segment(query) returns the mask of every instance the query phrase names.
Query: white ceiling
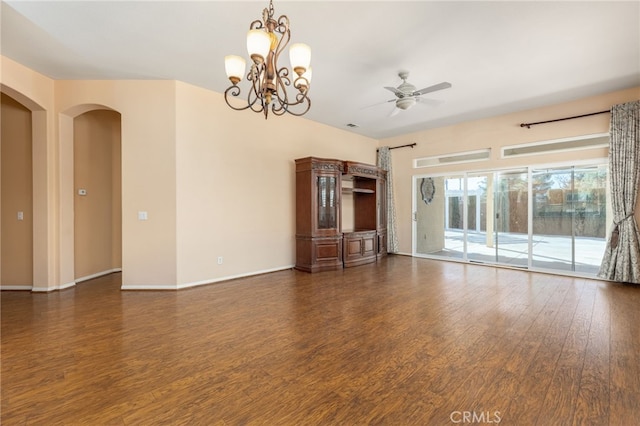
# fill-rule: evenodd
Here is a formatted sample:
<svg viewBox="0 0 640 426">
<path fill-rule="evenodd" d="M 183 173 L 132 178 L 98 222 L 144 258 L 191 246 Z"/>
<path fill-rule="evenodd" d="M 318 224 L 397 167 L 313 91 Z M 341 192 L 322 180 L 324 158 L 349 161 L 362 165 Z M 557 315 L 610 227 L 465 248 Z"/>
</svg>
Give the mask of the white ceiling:
<svg viewBox="0 0 640 426">
<path fill-rule="evenodd" d="M 419 130 L 557 103 L 640 85 L 640 2 L 544 1 L 527 2 L 339 1 L 274 1 L 275 15 L 287 14 L 291 21 L 292 41 L 311 45 L 314 74 L 310 94 L 312 106 L 306 118 L 379 139 Z M 54 79 L 176 79 L 222 93 L 229 85 L 224 72 L 224 55 L 238 54 L 246 57 L 245 35 L 251 21 L 260 18 L 266 1 L 138 1 L 44 1 L 8 1 L 2 3 L 2 54 Z M 401 82 L 396 73 L 400 70 L 410 70 L 409 81 L 419 89 L 447 80 L 454 87 L 424 96 L 442 102 L 439 106 L 420 105 L 389 118 L 394 103 L 378 104 L 394 97 L 382 86 L 398 86 Z M 360 127 L 348 130 L 346 123 L 356 123 Z M 253 114 L 253 120 L 263 120 L 262 115 Z"/>
</svg>

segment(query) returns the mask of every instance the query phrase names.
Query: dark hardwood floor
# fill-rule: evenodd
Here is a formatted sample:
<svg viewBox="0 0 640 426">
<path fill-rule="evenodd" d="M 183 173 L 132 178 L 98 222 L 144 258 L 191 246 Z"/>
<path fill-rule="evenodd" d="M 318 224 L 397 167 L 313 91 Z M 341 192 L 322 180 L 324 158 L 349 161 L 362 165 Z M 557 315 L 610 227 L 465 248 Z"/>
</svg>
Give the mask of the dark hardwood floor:
<svg viewBox="0 0 640 426">
<path fill-rule="evenodd" d="M 121 425 L 192 424 L 345 425 L 368 424 L 411 425 L 484 424 L 527 425 L 633 425 L 640 420 L 640 287 L 472 265 L 391 256 L 379 265 L 366 265 L 337 272 L 310 274 L 291 270 L 179 291 L 120 291 L 119 273 L 48 294 L 9 291 L 1 293 L 2 323 L 2 425 L 26 424 Z"/>
</svg>

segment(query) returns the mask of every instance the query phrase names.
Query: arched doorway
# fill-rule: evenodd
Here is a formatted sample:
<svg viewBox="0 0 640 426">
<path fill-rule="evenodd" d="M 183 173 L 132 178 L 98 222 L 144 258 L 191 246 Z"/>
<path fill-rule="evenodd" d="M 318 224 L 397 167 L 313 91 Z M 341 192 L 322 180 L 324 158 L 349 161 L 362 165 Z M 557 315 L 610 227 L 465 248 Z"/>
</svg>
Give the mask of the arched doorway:
<svg viewBox="0 0 640 426">
<path fill-rule="evenodd" d="M 2 289 L 25 289 L 30 290 L 33 286 L 33 171 L 32 158 L 33 154 L 32 111 L 14 98 L 3 92 L 1 96 L 1 110 L 2 120 L 0 144 L 1 173 L 0 182 L 1 187 L 0 196 L 1 219 L 0 232 L 1 237 L 0 246 L 1 255 L 0 282 Z"/>
<path fill-rule="evenodd" d="M 117 111 L 102 109 L 94 109 L 76 116 L 73 120 L 73 159 L 74 263 L 74 282 L 79 282 L 121 270 L 122 264 L 122 229 L 121 152 L 121 116 Z"/>
</svg>

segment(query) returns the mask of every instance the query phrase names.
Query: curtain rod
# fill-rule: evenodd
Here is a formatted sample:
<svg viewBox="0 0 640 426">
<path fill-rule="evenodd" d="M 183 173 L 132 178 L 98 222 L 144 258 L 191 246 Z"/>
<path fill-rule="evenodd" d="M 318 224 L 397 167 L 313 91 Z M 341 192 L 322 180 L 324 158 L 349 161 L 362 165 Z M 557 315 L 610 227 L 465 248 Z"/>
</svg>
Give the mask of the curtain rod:
<svg viewBox="0 0 640 426">
<path fill-rule="evenodd" d="M 416 143 L 412 143 L 410 144 L 402 145 L 393 147 L 389 147 L 390 150 L 401 148 L 410 147 L 412 148 L 418 144 Z M 375 150 L 378 151 L 379 151 L 379 149 Z"/>
<path fill-rule="evenodd" d="M 561 121 L 574 119 L 597 115 L 611 112 L 609 111 L 611 110 L 606 110 L 604 111 L 596 112 L 592 113 L 575 116 L 557 119 L 537 122 L 529 123 L 522 123 L 521 122 L 520 127 L 525 127 L 530 128 L 530 127 L 535 125 L 544 124 Z"/>
</svg>

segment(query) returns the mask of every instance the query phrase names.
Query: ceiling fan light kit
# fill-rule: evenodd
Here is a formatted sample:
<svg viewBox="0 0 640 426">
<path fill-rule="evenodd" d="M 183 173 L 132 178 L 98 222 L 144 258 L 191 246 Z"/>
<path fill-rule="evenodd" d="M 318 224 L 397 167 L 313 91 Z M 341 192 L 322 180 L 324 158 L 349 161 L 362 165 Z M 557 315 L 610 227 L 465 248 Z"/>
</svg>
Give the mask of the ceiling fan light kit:
<svg viewBox="0 0 640 426">
<path fill-rule="evenodd" d="M 405 97 L 398 99 L 396 102 L 396 107 L 402 110 L 406 110 L 416 104 L 416 99 L 413 97 Z"/>
<path fill-rule="evenodd" d="M 275 116 L 287 113 L 298 116 L 304 115 L 310 108 L 311 102 L 308 96 L 312 74 L 312 70 L 310 66 L 311 50 L 305 43 L 292 44 L 289 50 L 292 73 L 284 66 L 278 69 L 278 59 L 290 40 L 289 18 L 282 14 L 278 19 L 274 19 L 273 1 L 270 0 L 269 7 L 264 9 L 262 20 L 256 20 L 251 23 L 247 38 L 247 50 L 252 62 L 246 78 L 251 84 L 247 97 L 247 104 L 239 107 L 232 105 L 229 100 L 230 96 L 238 97 L 242 91 L 238 85 L 245 74 L 246 62 L 244 58 L 234 55 L 225 56 L 225 71 L 232 85 L 224 91 L 224 97 L 228 106 L 235 110 L 250 109 L 255 112 L 262 112 L 266 120 L 270 109 Z M 298 90 L 291 97 L 287 92 L 287 87 L 292 85 L 293 77 L 293 87 Z"/>
<path fill-rule="evenodd" d="M 444 82 L 418 90 L 416 90 L 416 87 L 407 81 L 409 74 L 407 71 L 399 71 L 398 76 L 402 79 L 402 83 L 397 88 L 386 86 L 384 88 L 394 93 L 396 98 L 386 102 L 391 102 L 395 101 L 395 108 L 392 112 L 391 116 L 396 115 L 399 110 L 407 110 L 414 106 L 421 98 L 419 97 L 425 94 L 452 87 L 451 83 Z"/>
</svg>

